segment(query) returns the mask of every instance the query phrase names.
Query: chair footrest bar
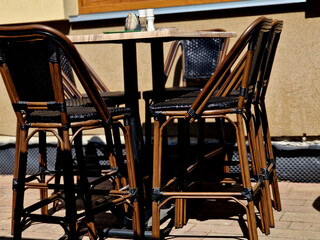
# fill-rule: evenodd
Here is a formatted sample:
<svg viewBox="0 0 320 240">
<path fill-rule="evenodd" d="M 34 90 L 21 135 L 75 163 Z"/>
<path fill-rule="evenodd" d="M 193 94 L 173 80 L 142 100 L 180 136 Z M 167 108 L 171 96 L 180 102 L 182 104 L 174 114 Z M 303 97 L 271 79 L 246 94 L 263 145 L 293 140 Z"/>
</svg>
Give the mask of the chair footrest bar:
<svg viewBox="0 0 320 240">
<path fill-rule="evenodd" d="M 51 223 L 58 223 L 60 224 L 66 221 L 67 219 L 66 217 L 52 216 L 47 215 L 31 214 L 26 214 L 26 218 L 27 217 L 32 221 L 36 222 Z"/>
<path fill-rule="evenodd" d="M 26 213 L 30 213 L 39 209 L 57 200 L 62 197 L 63 192 L 59 192 L 59 193 L 54 194 L 50 196 L 50 197 L 36 203 L 25 208 L 24 210 Z"/>
<path fill-rule="evenodd" d="M 219 147 L 221 148 L 216 149 L 213 151 L 205 155 L 204 154 L 204 159 L 208 159 L 222 152 L 223 148 L 224 147 Z"/>
<path fill-rule="evenodd" d="M 162 195 L 164 196 L 173 197 L 180 198 L 178 197 L 185 198 L 204 198 L 213 197 L 211 198 L 218 197 L 231 197 L 244 196 L 239 192 L 235 193 L 231 192 L 163 192 Z"/>
</svg>

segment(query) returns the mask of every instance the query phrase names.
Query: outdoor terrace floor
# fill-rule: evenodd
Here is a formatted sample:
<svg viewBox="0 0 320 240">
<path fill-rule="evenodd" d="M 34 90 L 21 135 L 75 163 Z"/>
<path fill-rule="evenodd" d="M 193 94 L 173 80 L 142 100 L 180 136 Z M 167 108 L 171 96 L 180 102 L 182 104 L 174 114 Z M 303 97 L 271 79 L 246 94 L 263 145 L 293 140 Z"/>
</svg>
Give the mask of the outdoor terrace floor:
<svg viewBox="0 0 320 240">
<path fill-rule="evenodd" d="M 320 239 L 320 184 L 304 183 L 280 182 L 280 188 L 283 210 L 280 212 L 274 212 L 276 228 L 271 229 L 271 234 L 267 236 L 263 234 L 258 229 L 259 239 L 264 240 L 286 240 L 313 240 Z M 205 220 L 189 219 L 188 223 L 183 229 L 173 229 L 170 234 L 166 239 L 179 240 L 185 239 L 196 240 L 221 239 L 245 239 L 242 232 L 236 217 L 230 219 L 215 219 Z M 0 240 L 11 239 L 10 230 L 11 218 L 12 176 L 8 175 L 0 175 Z M 57 240 L 63 235 L 63 231 L 61 227 L 56 225 L 36 224 L 23 232 L 23 239 L 39 239 L 46 240 L 53 239 Z M 32 197 L 27 197 L 26 201 L 30 201 Z M 120 238 L 107 238 L 112 240 Z M 89 238 L 85 237 L 82 239 L 86 240 Z"/>
</svg>

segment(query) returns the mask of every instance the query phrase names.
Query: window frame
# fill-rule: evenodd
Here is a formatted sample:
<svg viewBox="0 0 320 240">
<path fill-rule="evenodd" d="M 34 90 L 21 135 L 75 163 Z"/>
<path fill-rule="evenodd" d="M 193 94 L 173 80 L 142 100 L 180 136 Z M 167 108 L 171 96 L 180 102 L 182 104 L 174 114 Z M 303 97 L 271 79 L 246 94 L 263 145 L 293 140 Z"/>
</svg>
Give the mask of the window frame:
<svg viewBox="0 0 320 240">
<path fill-rule="evenodd" d="M 124 11 L 141 9 L 154 8 L 172 7 L 181 6 L 186 6 L 202 4 L 217 3 L 232 2 L 241 1 L 243 0 L 174 0 L 176 1 L 168 0 L 78 0 L 78 4 L 79 14 L 90 14 L 108 12 Z"/>
</svg>

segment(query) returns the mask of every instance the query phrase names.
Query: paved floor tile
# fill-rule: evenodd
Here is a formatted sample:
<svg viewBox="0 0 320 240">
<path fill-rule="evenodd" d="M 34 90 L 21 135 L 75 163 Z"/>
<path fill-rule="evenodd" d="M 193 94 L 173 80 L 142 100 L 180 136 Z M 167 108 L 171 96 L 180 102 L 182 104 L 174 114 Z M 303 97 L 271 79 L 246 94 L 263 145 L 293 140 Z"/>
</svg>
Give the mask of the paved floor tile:
<svg viewBox="0 0 320 240">
<path fill-rule="evenodd" d="M 282 216 L 280 220 L 283 221 L 300 222 L 307 222 L 316 223 L 320 223 L 320 213 L 315 213 L 297 212 L 285 212 L 283 216 Z"/>
<path fill-rule="evenodd" d="M 296 222 L 292 222 L 288 228 L 291 229 L 297 230 L 301 230 L 312 231 L 319 232 L 320 227 L 320 223 L 310 223 Z"/>
<path fill-rule="evenodd" d="M 304 183 L 279 182 L 280 189 L 283 208 L 281 212 L 274 211 L 275 223 L 276 227 L 271 229 L 270 235 L 266 236 L 258 229 L 259 240 L 320 240 L 320 184 Z M 240 226 L 237 215 L 228 215 L 229 219 L 222 219 L 218 217 L 214 219 L 189 219 L 188 224 L 181 229 L 172 229 L 169 236 L 165 240 L 207 240 L 211 239 L 216 240 L 232 240 L 230 239 L 240 240 L 245 239 L 243 231 Z M 12 176 L 0 176 L 0 240 L 7 240 L 11 239 L 10 229 L 11 227 L 11 204 L 12 190 L 11 188 Z M 63 231 L 60 226 L 51 224 L 36 224 L 24 231 L 23 235 L 24 239 L 40 240 L 57 240 L 63 235 Z M 31 201 L 34 197 L 38 197 L 38 193 L 30 194 L 26 197 L 26 201 Z M 214 214 L 217 209 L 206 209 L 210 214 Z M 108 238 L 108 240 L 125 240 L 121 238 Z M 233 211 L 233 205 L 228 205 L 229 210 Z M 244 225 L 247 221 L 239 221 Z M 82 240 L 90 240 L 87 236 Z"/>
</svg>

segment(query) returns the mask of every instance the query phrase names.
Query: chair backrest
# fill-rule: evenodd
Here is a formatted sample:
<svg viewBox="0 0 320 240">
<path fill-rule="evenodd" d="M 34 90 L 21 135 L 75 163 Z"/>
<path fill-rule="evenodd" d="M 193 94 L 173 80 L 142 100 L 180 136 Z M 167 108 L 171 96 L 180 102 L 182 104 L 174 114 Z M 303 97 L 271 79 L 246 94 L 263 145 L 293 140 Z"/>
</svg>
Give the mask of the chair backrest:
<svg viewBox="0 0 320 240">
<path fill-rule="evenodd" d="M 245 104 L 250 107 L 261 65 L 261 63 L 265 48 L 270 32 L 272 20 L 264 17 L 260 17 L 251 24 L 242 34 L 204 87 L 194 102 L 185 117 L 195 119 L 203 112 L 210 98 L 215 94 L 218 96 L 227 96 L 232 90 L 236 88 L 234 85 L 238 85 L 240 92 L 238 103 L 238 107 L 233 111 L 242 112 Z"/>
<path fill-rule="evenodd" d="M 281 20 L 274 20 L 272 23 L 272 27 L 267 46 L 265 56 L 262 64 L 266 67 L 262 70 L 257 86 L 258 92 L 257 91 L 256 101 L 264 101 L 264 100 L 269 82 L 272 68 L 278 44 L 282 30 L 283 26 L 283 21 Z"/>
<path fill-rule="evenodd" d="M 28 112 L 35 110 L 43 110 L 58 111 L 61 116 L 61 123 L 67 125 L 68 123 L 61 72 L 61 67 L 64 63 L 61 56 L 66 56 L 70 65 L 87 93 L 101 118 L 104 122 L 108 122 L 110 115 L 106 106 L 101 98 L 93 80 L 85 65 L 76 49 L 70 40 L 64 35 L 55 29 L 41 25 L 22 25 L 20 26 L 4 26 L 0 27 L 0 70 L 20 125 L 25 125 L 28 120 Z"/>
<path fill-rule="evenodd" d="M 61 72 L 63 81 L 63 85 L 66 99 L 67 98 L 82 98 L 83 96 L 77 88 L 75 80 L 73 75 L 72 68 L 66 56 L 64 55 L 60 55 L 61 61 Z M 82 58 L 82 59 L 85 64 L 87 69 L 95 83 L 96 86 L 99 92 L 108 92 L 110 91 L 100 78 L 84 58 Z"/>
<path fill-rule="evenodd" d="M 206 82 L 212 75 L 223 58 L 225 57 L 229 42 L 229 38 L 195 38 L 193 39 L 188 39 L 176 41 L 172 43 L 169 53 L 167 57 L 165 68 L 165 75 L 168 76 L 168 73 L 171 69 L 173 61 L 177 53 L 177 49 L 181 46 L 182 53 L 182 57 L 183 81 L 184 85 L 191 86 L 203 86 Z M 226 31 L 222 29 L 214 29 L 212 30 L 205 30 L 208 31 Z"/>
</svg>

